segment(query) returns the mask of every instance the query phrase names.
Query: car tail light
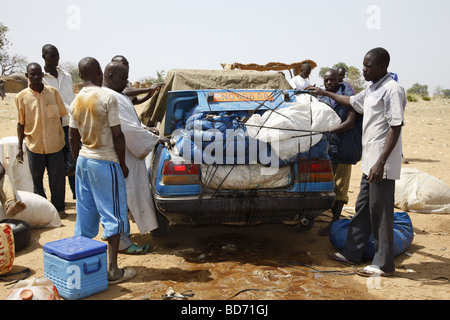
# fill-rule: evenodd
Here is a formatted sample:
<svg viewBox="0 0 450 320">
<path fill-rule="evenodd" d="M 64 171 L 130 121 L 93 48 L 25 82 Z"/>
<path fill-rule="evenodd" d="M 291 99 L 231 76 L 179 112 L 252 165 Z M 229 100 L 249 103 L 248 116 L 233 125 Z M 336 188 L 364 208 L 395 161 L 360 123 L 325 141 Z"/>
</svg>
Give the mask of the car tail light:
<svg viewBox="0 0 450 320">
<path fill-rule="evenodd" d="M 199 164 L 186 163 L 181 161 L 167 161 L 164 163 L 163 176 L 163 184 L 185 185 L 190 184 L 198 184 L 200 180 L 199 177 Z"/>
<path fill-rule="evenodd" d="M 331 163 L 329 160 L 307 160 L 299 162 L 299 172 L 300 182 L 328 182 L 333 181 L 333 173 Z"/>
</svg>

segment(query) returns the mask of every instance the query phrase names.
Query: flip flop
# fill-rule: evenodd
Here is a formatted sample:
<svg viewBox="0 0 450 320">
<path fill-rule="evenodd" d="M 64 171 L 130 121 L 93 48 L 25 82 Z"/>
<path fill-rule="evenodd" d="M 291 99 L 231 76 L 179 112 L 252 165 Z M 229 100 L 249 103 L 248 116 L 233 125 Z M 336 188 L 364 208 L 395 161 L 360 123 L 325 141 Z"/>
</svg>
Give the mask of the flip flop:
<svg viewBox="0 0 450 320">
<path fill-rule="evenodd" d="M 384 277 L 388 277 L 392 276 L 392 273 L 387 273 L 383 271 L 376 266 L 366 266 L 365 268 L 357 270 L 356 273 L 357 274 L 360 276 L 365 277 L 370 277 L 376 275 L 378 275 Z"/>
<path fill-rule="evenodd" d="M 123 270 L 123 274 L 121 278 L 114 280 L 108 280 L 108 284 L 112 285 L 120 283 L 127 280 L 131 279 L 136 275 L 136 271 L 134 269 L 130 268 L 125 268 L 121 270 Z"/>
<path fill-rule="evenodd" d="M 328 255 L 330 259 L 335 261 L 351 265 L 355 265 L 355 263 L 348 260 L 341 254 L 339 253 L 331 253 Z"/>
<path fill-rule="evenodd" d="M 141 255 L 147 253 L 150 249 L 150 245 L 148 244 L 143 245 L 139 245 L 132 243 L 127 249 L 119 250 L 119 253 L 134 255 Z"/>
</svg>

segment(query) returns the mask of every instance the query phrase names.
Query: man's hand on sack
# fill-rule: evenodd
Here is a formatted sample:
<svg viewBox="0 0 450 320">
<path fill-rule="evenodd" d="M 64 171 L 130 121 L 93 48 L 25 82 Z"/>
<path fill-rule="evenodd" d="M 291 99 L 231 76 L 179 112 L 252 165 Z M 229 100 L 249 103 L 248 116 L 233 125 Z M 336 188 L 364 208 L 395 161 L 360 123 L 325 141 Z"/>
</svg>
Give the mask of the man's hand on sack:
<svg viewBox="0 0 450 320">
<path fill-rule="evenodd" d="M 172 147 L 174 145 L 171 141 L 170 138 L 166 137 L 160 137 L 158 143 L 163 144 L 168 148 Z"/>
<path fill-rule="evenodd" d="M 146 127 L 147 130 L 152 133 L 156 135 L 159 135 L 159 130 L 155 127 Z"/>
<path fill-rule="evenodd" d="M 304 89 L 307 90 L 311 91 L 312 94 L 320 96 L 324 96 L 326 95 L 326 91 L 324 89 L 314 86 L 309 86 Z"/>
</svg>

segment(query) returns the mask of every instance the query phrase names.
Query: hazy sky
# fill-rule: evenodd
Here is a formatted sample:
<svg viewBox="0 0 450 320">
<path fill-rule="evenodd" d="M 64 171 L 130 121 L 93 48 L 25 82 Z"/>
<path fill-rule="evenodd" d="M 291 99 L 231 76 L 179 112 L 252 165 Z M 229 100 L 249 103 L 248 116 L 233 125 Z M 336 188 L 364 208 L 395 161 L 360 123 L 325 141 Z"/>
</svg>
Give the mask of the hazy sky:
<svg viewBox="0 0 450 320">
<path fill-rule="evenodd" d="M 41 49 L 45 43 L 52 43 L 60 50 L 61 62 L 68 61 L 76 63 L 85 56 L 96 57 L 104 67 L 115 54 L 123 54 L 130 62 L 130 80 L 134 82 L 144 78 L 156 76 L 156 71 L 178 68 L 189 69 L 222 69 L 220 63 L 261 63 L 276 62 L 291 63 L 309 59 L 319 64 L 312 74 L 313 81 L 322 84 L 318 74 L 319 68 L 342 62 L 361 69 L 363 57 L 369 49 L 380 46 L 386 48 L 391 54 L 390 71 L 398 73 L 400 83 L 407 89 L 416 82 L 428 85 L 431 95 L 437 86 L 450 89 L 450 63 L 449 19 L 450 1 L 446 0 L 409 1 L 401 0 L 342 1 L 258 0 L 238 0 L 218 1 L 214 0 L 108 1 L 47 0 L 37 1 L 22 0 L 18 1 L 2 1 L 0 12 L 0 21 L 10 29 L 6 37 L 13 43 L 8 52 L 21 54 L 29 60 L 43 64 Z"/>
</svg>

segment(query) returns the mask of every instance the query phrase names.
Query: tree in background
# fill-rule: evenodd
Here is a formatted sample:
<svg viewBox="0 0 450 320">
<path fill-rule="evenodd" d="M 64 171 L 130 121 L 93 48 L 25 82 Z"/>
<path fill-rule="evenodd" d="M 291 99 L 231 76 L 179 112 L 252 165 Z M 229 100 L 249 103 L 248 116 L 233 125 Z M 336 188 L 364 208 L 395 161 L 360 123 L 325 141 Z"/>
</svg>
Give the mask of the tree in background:
<svg viewBox="0 0 450 320">
<path fill-rule="evenodd" d="M 332 68 L 337 70 L 338 68 L 343 67 L 346 71 L 346 77 L 344 80 L 349 82 L 353 87 L 355 91 L 355 93 L 358 93 L 365 89 L 365 80 L 363 79 L 361 71 L 357 68 L 352 66 L 348 67 L 345 63 L 341 62 L 334 64 Z M 322 67 L 319 72 L 319 76 L 323 78 L 324 73 L 330 68 L 328 67 Z"/>
<path fill-rule="evenodd" d="M 350 66 L 347 71 L 346 77 L 347 81 L 351 83 L 355 92 L 355 93 L 359 93 L 365 89 L 365 81 L 360 70 L 356 67 Z"/>
<path fill-rule="evenodd" d="M 82 83 L 84 81 L 80 78 L 79 74 L 78 65 L 70 61 L 66 61 L 61 63 L 60 62 L 59 66 L 61 69 L 67 72 L 71 75 L 73 83 L 76 84 Z"/>
<path fill-rule="evenodd" d="M 0 22 L 0 51 L 2 51 L 6 49 L 9 43 L 9 41 L 6 37 L 6 33 L 8 32 L 8 28 Z"/>
<path fill-rule="evenodd" d="M 446 99 L 450 98 L 450 89 L 444 89 L 440 86 L 436 87 L 434 94 L 435 97 L 448 98 Z"/>
<path fill-rule="evenodd" d="M 0 63 L 1 75 L 4 76 L 8 76 L 19 73 L 25 73 L 28 62 L 26 58 L 22 56 L 18 55 L 11 56 L 7 53 L 1 53 L 0 56 Z"/>
<path fill-rule="evenodd" d="M 0 68 L 1 70 L 0 75 L 7 76 L 18 73 L 24 73 L 28 63 L 26 58 L 17 54 L 12 56 L 8 54 L 7 50 L 10 43 L 5 34 L 8 32 L 8 27 L 0 23 Z"/>
<path fill-rule="evenodd" d="M 145 83 L 148 82 L 151 84 L 149 85 L 156 83 L 160 83 L 164 82 L 165 77 L 165 73 L 164 70 L 159 71 L 161 72 L 156 71 L 156 78 L 152 77 L 143 79 L 141 82 Z"/>
<path fill-rule="evenodd" d="M 421 97 L 428 96 L 428 85 L 420 85 L 419 83 L 415 83 L 412 87 L 407 90 L 407 94 L 413 94 L 421 96 Z"/>
</svg>

